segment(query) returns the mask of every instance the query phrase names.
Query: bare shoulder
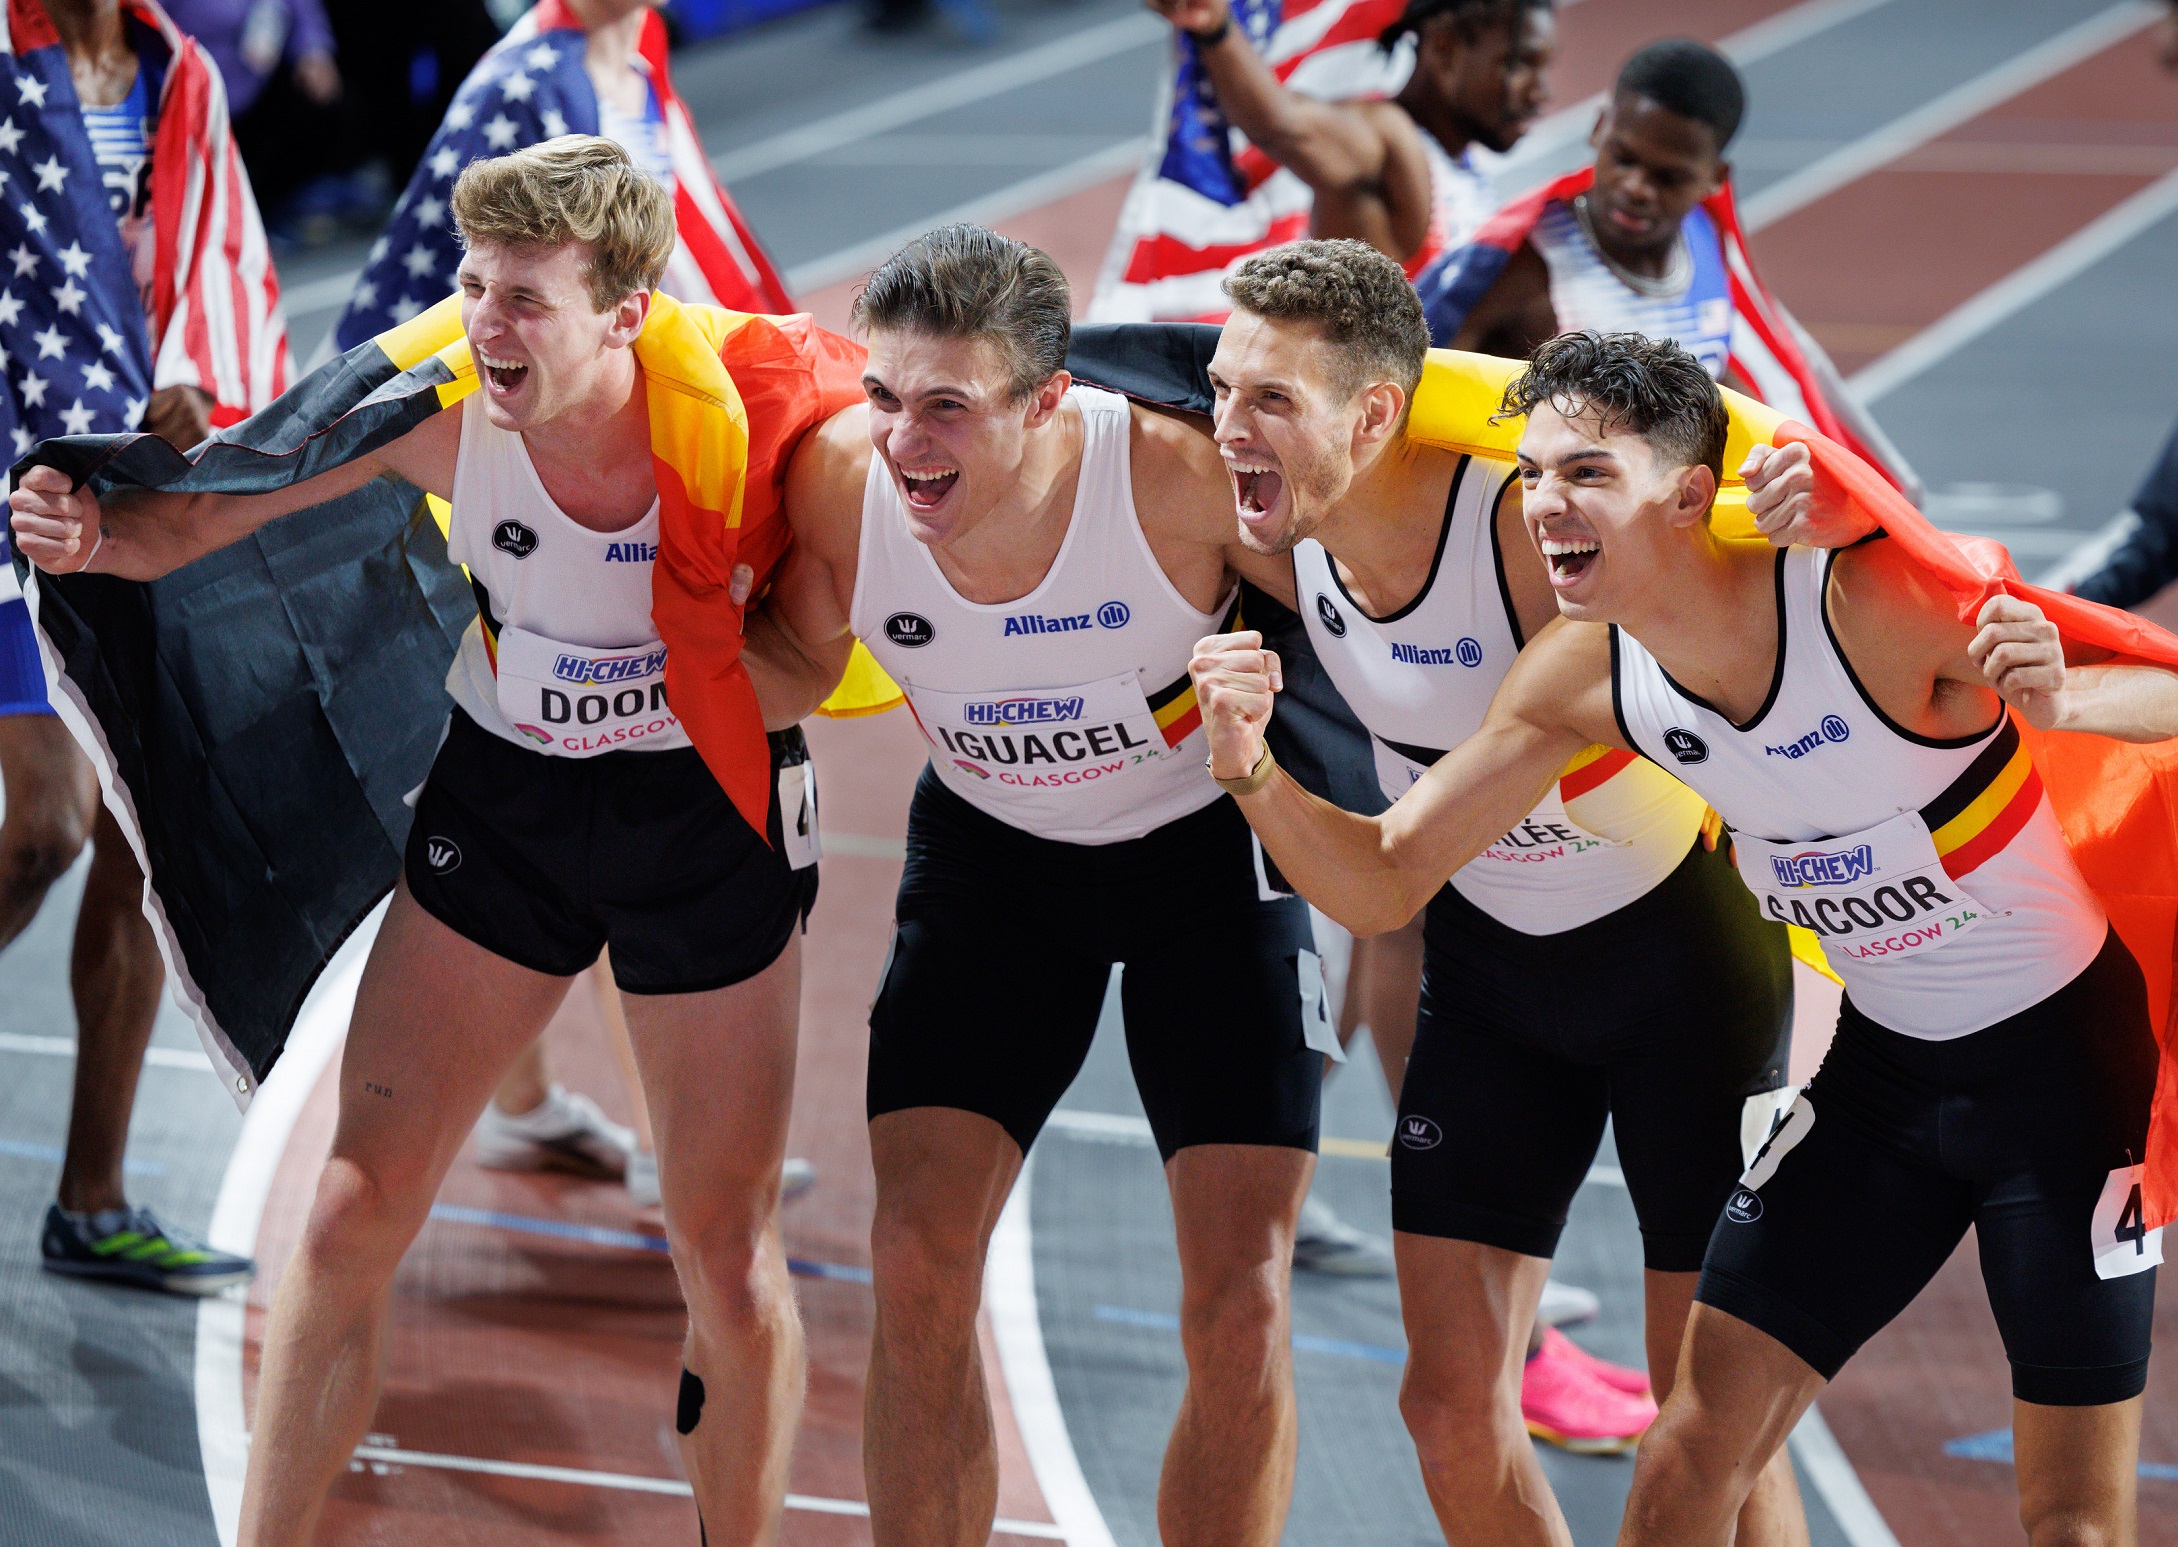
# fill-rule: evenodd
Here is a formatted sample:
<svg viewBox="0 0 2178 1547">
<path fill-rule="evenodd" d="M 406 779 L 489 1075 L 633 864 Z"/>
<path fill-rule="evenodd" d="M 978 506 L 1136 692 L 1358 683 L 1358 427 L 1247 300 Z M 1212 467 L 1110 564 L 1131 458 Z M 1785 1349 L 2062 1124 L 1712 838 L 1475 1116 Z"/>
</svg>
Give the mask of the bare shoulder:
<svg viewBox="0 0 2178 1547">
<path fill-rule="evenodd" d="M 797 540 L 829 558 L 851 556 L 859 540 L 862 506 L 873 449 L 870 442 L 867 404 L 853 404 L 836 413 L 805 436 L 790 460 L 786 482 L 786 511 Z"/>
<path fill-rule="evenodd" d="M 1131 403 L 1130 478 L 1136 508 L 1146 530 L 1157 536 L 1196 541 L 1221 548 L 1232 538 L 1233 518 L 1229 476 L 1205 421 L 1194 416 Z"/>
<path fill-rule="evenodd" d="M 451 498 L 461 439 L 462 418 L 475 400 L 472 396 L 434 415 L 383 448 L 375 457 L 379 464 L 420 488 L 443 499 Z"/>
<path fill-rule="evenodd" d="M 1882 642 L 1885 648 L 1924 643 L 1944 655 L 1962 647 L 1972 628 L 1959 620 L 1955 598 L 1930 573 L 1912 560 L 1897 542 L 1879 538 L 1838 552 L 1832 562 L 1825 604 L 1832 622 L 1850 651 L 1862 642 Z"/>
</svg>

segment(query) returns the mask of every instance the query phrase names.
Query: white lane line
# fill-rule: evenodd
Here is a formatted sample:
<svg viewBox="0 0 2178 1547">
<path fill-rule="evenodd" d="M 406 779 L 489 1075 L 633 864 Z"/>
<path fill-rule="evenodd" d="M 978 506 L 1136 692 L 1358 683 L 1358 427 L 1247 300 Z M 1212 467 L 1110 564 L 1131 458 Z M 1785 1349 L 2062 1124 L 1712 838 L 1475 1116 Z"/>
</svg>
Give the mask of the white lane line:
<svg viewBox="0 0 2178 1547">
<path fill-rule="evenodd" d="M 2154 22 L 2163 9 L 2144 0 L 2124 0 L 1934 98 L 1905 115 L 1815 161 L 1750 197 L 1741 208 L 1746 229 L 1757 232 L 2016 96 L 2106 50 Z"/>
<path fill-rule="evenodd" d="M 77 1045 L 74 1039 L 9 1033 L 0 1033 L 0 1051 L 71 1058 L 76 1055 Z M 207 1055 L 200 1048 L 174 1048 L 154 1046 L 147 1049 L 144 1060 L 147 1065 L 211 1073 L 215 1071 Z"/>
<path fill-rule="evenodd" d="M 2142 523 L 2137 512 L 2129 508 L 2115 516 L 2100 529 L 2081 541 L 2037 578 L 2035 583 L 2049 589 L 2067 590 L 2081 580 L 2103 568 L 2113 553 L 2139 529 Z"/>
<path fill-rule="evenodd" d="M 1892 2 L 1888 0 L 1806 0 L 1720 40 L 1717 50 L 1743 68 Z M 1588 135 L 1598 111 L 1606 104 L 1607 93 L 1597 92 L 1538 120 L 1502 164 L 1498 176 L 1507 193 L 1540 175 L 1534 166 Z"/>
<path fill-rule="evenodd" d="M 1144 13 L 1137 12 L 797 127 L 712 157 L 711 165 L 719 180 L 726 184 L 792 164 L 920 120 L 1050 79 L 1096 61 L 1170 39 L 1170 25 Z"/>
<path fill-rule="evenodd" d="M 415 1467 L 687 1498 L 694 1496 L 690 1484 L 677 1479 L 413 1451 L 367 1444 L 356 1448 L 356 1460 L 367 1465 Z M 784 1505 L 791 1510 L 861 1518 L 867 1518 L 870 1508 L 864 1502 L 788 1493 Z M 994 1524 L 994 1532 L 1033 1539 L 1066 1540 L 1060 1529 L 1052 1524 L 1001 1517 Z"/>
<path fill-rule="evenodd" d="M 224 1173 L 207 1234 L 211 1245 L 253 1256 L 272 1180 L 303 1108 L 345 1035 L 365 957 L 386 910 L 383 901 L 338 951 L 303 1006 L 281 1058 L 248 1107 Z M 235 1547 L 249 1440 L 243 1400 L 243 1353 L 247 1293 L 239 1288 L 201 1302 L 197 1319 L 194 1382 L 200 1450 L 214 1519 L 222 1547 Z"/>
<path fill-rule="evenodd" d="M 2136 193 L 2037 258 L 1999 280 L 1887 354 L 1859 370 L 1847 384 L 1863 403 L 1871 404 L 1910 381 L 2092 267 L 2096 263 L 2178 211 L 2178 172 L 2171 172 Z"/>
<path fill-rule="evenodd" d="M 1815 1488 L 1851 1547 L 1900 1547 L 1900 1543 L 1883 1518 L 1815 1405 L 1811 1405 L 1787 1441 L 1792 1454 Z"/>
<path fill-rule="evenodd" d="M 1074 1547 L 1117 1547 L 1082 1471 L 1067 1428 L 1044 1346 L 1036 1297 L 1030 1207 L 1035 1156 L 1027 1156 L 994 1231 L 987 1261 L 983 1293 L 1013 1414 L 1041 1492 L 1063 1538 Z"/>
<path fill-rule="evenodd" d="M 1150 146 L 1148 137 L 1137 137 L 1111 145 L 1103 150 L 792 268 L 784 275 L 789 291 L 796 296 L 864 273 L 911 239 L 937 227 L 958 222 L 995 225 L 1034 208 L 1057 201 L 1094 184 L 1135 169 Z"/>
</svg>

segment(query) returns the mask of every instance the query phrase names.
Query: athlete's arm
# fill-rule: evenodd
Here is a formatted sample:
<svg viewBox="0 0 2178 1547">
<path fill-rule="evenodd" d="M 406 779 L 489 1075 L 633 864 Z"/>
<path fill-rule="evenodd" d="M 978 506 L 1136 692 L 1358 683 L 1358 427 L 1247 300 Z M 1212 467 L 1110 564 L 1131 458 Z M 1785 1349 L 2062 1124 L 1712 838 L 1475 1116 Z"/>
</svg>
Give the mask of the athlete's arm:
<svg viewBox="0 0 2178 1547">
<path fill-rule="evenodd" d="M 1834 559 L 1825 603 L 1832 631 L 1863 689 L 1892 722 L 1917 736 L 1954 740 L 1988 730 L 2003 708 L 1970 650 L 1977 626 L 1959 621 L 1956 598 L 1891 540 L 1883 538 L 1842 551 Z"/>
<path fill-rule="evenodd" d="M 1237 803 L 1280 869 L 1312 903 L 1357 935 L 1377 934 L 1404 925 L 1452 875 L 1531 811 L 1569 760 L 1592 743 L 1625 746 L 1612 709 L 1608 630 L 1555 619 L 1515 659 L 1480 730 L 1437 763 L 1381 817 L 1360 817 L 1312 796 L 1281 770 Z M 1211 771 L 1220 778 L 1243 777 L 1257 766 L 1278 683 L 1279 661 L 1252 632 L 1203 639 L 1190 666 L 1209 738 Z"/>
<path fill-rule="evenodd" d="M 1148 0 L 1150 7 L 1183 31 L 1197 35 L 1198 52 L 1226 116 L 1262 151 L 1295 173 L 1315 193 L 1311 225 L 1316 236 L 1361 239 L 1403 264 L 1427 239 L 1431 209 L 1430 167 L 1415 124 L 1397 105 L 1381 102 L 1332 103 L 1312 98 L 1284 87 L 1232 18 L 1228 0 Z M 1226 32 L 1215 45 L 1202 40 L 1222 26 Z"/>
<path fill-rule="evenodd" d="M 29 471 L 9 498 L 13 533 L 27 559 L 55 575 L 90 571 L 143 581 L 153 580 L 249 535 L 274 519 L 348 493 L 389 472 L 443 498 L 451 493 L 458 448 L 462 406 L 435 415 L 399 439 L 325 473 L 280 490 L 254 495 L 182 494 L 136 489 L 115 491 L 102 500 L 87 487 L 76 489 L 59 469 L 43 465 Z"/>
<path fill-rule="evenodd" d="M 1983 607 L 1969 652 L 1989 686 L 2036 728 L 2097 734 L 2131 742 L 2154 742 L 2178 736 L 2178 675 L 2167 668 L 2086 658 L 2086 653 L 2068 644 L 2035 604 L 2019 598 L 1998 594 Z"/>
<path fill-rule="evenodd" d="M 1449 347 L 1521 360 L 1560 331 L 1551 295 L 1547 265 L 1531 244 L 1523 244 L 1515 251 L 1502 272 L 1469 313 Z"/>
<path fill-rule="evenodd" d="M 784 507 L 794 537 L 759 605 L 744 613 L 744 655 L 768 729 L 782 729 L 808 717 L 838 685 L 853 649 L 850 616 L 856 575 L 862 503 L 871 451 L 866 406 L 845 408 L 805 437 L 788 463 Z"/>
</svg>

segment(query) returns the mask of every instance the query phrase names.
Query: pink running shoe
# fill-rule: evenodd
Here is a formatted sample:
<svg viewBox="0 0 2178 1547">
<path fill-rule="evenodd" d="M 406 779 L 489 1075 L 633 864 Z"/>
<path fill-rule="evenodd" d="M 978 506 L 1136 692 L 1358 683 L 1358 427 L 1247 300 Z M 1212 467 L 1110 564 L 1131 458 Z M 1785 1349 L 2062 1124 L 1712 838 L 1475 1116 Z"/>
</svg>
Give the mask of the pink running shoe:
<svg viewBox="0 0 2178 1547">
<path fill-rule="evenodd" d="M 1608 1386 L 1632 1396 L 1648 1396 L 1652 1390 L 1651 1379 L 1645 1371 L 1613 1363 L 1588 1352 L 1554 1327 L 1544 1329 L 1541 1356 L 1559 1358 L 1581 1367 Z"/>
<path fill-rule="evenodd" d="M 1525 1364 L 1522 1386 L 1522 1411 L 1528 1430 L 1535 1437 L 1580 1454 L 1607 1454 L 1631 1451 L 1657 1415 L 1657 1407 L 1651 1397 L 1631 1395 L 1604 1383 L 1584 1366 L 1556 1353 L 1547 1345 Z"/>
</svg>

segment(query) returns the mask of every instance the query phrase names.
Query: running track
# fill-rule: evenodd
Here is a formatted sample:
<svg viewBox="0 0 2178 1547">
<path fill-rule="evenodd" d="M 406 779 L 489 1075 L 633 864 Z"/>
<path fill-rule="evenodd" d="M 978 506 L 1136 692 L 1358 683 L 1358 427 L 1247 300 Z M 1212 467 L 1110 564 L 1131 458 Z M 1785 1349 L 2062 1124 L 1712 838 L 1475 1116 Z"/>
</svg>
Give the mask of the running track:
<svg viewBox="0 0 2178 1547">
<path fill-rule="evenodd" d="M 2005 535 L 2029 573 L 2060 560 L 2119 508 L 2178 403 L 2178 330 L 2166 285 L 2178 262 L 2178 83 L 2156 72 L 2140 28 L 2148 7 L 1920 0 L 1589 0 L 1566 11 L 1557 115 L 1506 170 L 1507 185 L 1572 164 L 1596 92 L 1628 48 L 1669 32 L 1726 40 L 1748 72 L 1754 111 L 1736 154 L 1758 255 L 1774 285 L 1871 396 L 1955 524 Z M 694 1535 L 668 1422 L 682 1313 L 656 1228 L 613 1191 L 463 1166 L 400 1275 L 387 1399 L 327 1522 L 326 1542 L 652 1541 Z M 1115 5 L 1020 15 L 996 61 L 950 59 L 935 45 L 866 63 L 888 90 L 830 97 L 812 55 L 839 19 L 816 17 L 690 61 L 680 73 L 737 188 L 826 321 L 843 320 L 855 276 L 896 232 L 965 209 L 1055 253 L 1086 298 L 1145 122 L 1159 47 Z M 331 1129 L 331 1085 L 305 1064 L 337 1055 L 339 972 L 320 1014 L 241 1132 L 166 1027 L 136 1134 L 145 1195 L 236 1245 L 254 1240 L 269 1272 L 248 1301 L 209 1306 L 196 1322 L 121 1296 L 64 1297 L 0 1260 L 26 1312 L 0 1346 L 16 1400 L 0 1408 L 0 1518 L 20 1540 L 230 1541 L 240 1439 L 264 1297 L 294 1239 Z M 1001 1541 L 1153 1542 L 1149 1500 L 1178 1375 L 1167 1214 L 1124 1076 L 1103 1044 L 1046 1141 L 995 1255 L 986 1341 L 1002 1435 Z M 827 838 L 823 893 L 810 935 L 794 1150 L 816 1158 L 824 1181 L 785 1216 L 812 1353 L 810 1403 L 790 1482 L 789 1543 L 860 1542 L 859 1406 L 868 1332 L 868 1157 L 860 1117 L 862 1021 L 882 956 L 919 741 L 903 716 L 817 727 Z M 1970 1255 L 1963 1250 L 1925 1296 L 1847 1370 L 1820 1405 L 1845 1467 L 1813 1439 L 1796 1453 L 1831 1490 L 1815 1508 L 1818 1539 L 1864 1546 L 2014 1541 L 2003 1365 Z M 1434 1541 L 1395 1412 L 1397 1305 L 1385 1286 L 1301 1284 L 1303 1463 L 1290 1542 Z M 50 1093 L 66 898 L 0 963 L 1 1169 L 11 1200 L 38 1197 L 65 1108 Z M 1562 1266 L 1611 1302 L 1588 1342 L 1621 1358 L 1636 1352 L 1630 1212 L 1605 1173 L 1583 1194 Z M 1350 1215 L 1383 1227 L 1383 1097 L 1365 1066 L 1333 1085 L 1321 1186 Z M 2151 1378 L 2142 1539 L 2178 1541 L 2178 1377 Z M 1580 1542 L 1608 1542 L 1626 1465 L 1550 1457 Z M 619 1104 L 580 986 L 550 1034 L 568 1081 Z M 1796 1070 L 1819 1058 L 1826 1003 L 1804 1003 Z M 161 1416 L 155 1427 L 95 1416 L 129 1401 Z M 791 89 L 825 107 L 795 119 Z M 173 1442 L 194 1413 L 195 1455 Z M 1070 37 L 1095 58 L 1065 68 Z"/>
</svg>

